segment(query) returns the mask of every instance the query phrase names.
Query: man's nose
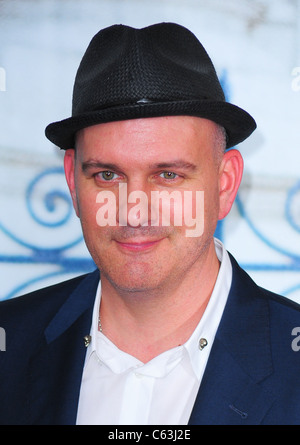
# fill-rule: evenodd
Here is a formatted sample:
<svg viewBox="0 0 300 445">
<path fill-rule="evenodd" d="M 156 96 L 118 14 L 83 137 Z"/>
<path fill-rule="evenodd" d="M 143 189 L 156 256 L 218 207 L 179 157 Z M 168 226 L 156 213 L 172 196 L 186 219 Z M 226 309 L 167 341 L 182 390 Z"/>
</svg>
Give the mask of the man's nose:
<svg viewBox="0 0 300 445">
<path fill-rule="evenodd" d="M 151 219 L 151 188 L 149 184 L 139 181 L 131 182 L 119 184 L 119 205 L 117 215 L 117 220 L 120 226 L 125 226 L 138 227 L 150 225 Z"/>
</svg>

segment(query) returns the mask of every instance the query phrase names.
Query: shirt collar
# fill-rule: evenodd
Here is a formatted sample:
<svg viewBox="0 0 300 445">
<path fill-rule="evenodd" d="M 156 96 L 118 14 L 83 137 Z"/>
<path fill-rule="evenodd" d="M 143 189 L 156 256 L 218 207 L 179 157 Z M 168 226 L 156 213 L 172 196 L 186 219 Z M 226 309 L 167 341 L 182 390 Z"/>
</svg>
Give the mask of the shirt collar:
<svg viewBox="0 0 300 445">
<path fill-rule="evenodd" d="M 226 304 L 232 281 L 232 268 L 229 256 L 221 241 L 215 238 L 215 247 L 217 256 L 220 262 L 220 267 L 216 282 L 212 293 L 204 313 L 200 321 L 192 335 L 184 345 L 189 355 L 193 370 L 198 380 L 201 380 L 204 371 L 203 362 L 206 362 L 209 356 L 216 333 Z M 200 342 L 204 342 L 204 346 L 200 346 Z"/>
<path fill-rule="evenodd" d="M 217 256 L 220 262 L 220 268 L 214 288 L 204 313 L 199 323 L 191 336 L 184 345 L 172 349 L 163 353 L 153 359 L 145 365 L 134 357 L 120 350 L 108 339 L 103 334 L 98 332 L 98 318 L 101 295 L 101 281 L 98 285 L 94 307 L 91 331 L 91 341 L 88 347 L 86 361 L 89 359 L 92 354 L 97 354 L 98 358 L 115 373 L 120 373 L 125 371 L 130 368 L 140 369 L 141 373 L 151 375 L 155 377 L 161 377 L 171 371 L 182 359 L 185 354 L 188 354 L 189 360 L 196 378 L 200 381 L 204 371 L 203 363 L 207 361 L 222 314 L 226 303 L 230 288 L 232 279 L 232 268 L 229 256 L 220 240 L 215 239 L 215 247 Z M 206 342 L 204 347 L 199 344 L 201 339 Z M 159 363 L 159 367 L 155 366 Z"/>
</svg>

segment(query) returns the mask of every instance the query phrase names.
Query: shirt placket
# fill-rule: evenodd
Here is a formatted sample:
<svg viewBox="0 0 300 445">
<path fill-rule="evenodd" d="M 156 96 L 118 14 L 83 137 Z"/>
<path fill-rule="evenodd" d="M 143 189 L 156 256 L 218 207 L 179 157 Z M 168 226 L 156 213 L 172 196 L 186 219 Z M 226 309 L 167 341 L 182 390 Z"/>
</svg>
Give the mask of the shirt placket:
<svg viewBox="0 0 300 445">
<path fill-rule="evenodd" d="M 128 372 L 120 409 L 120 424 L 126 425 L 143 424 L 147 424 L 149 417 L 155 380 L 155 377 L 144 375 L 140 369 L 137 367 Z"/>
</svg>

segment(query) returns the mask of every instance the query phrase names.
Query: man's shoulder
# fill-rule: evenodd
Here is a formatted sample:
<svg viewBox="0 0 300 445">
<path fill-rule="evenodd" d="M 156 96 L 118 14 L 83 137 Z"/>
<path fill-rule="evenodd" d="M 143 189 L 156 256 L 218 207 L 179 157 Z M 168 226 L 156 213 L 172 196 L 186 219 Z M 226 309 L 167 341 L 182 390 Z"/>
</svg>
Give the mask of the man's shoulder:
<svg viewBox="0 0 300 445">
<path fill-rule="evenodd" d="M 292 299 L 282 295 L 273 292 L 269 290 L 262 287 L 258 286 L 259 291 L 261 294 L 262 298 L 267 298 L 270 303 L 270 304 L 273 308 L 277 307 L 283 311 L 291 311 L 292 314 L 294 312 L 299 315 L 300 313 L 300 304 Z"/>
<path fill-rule="evenodd" d="M 300 334 L 300 304 L 289 298 L 275 293 L 261 287 L 259 287 L 259 297 L 266 300 L 267 302 L 269 314 L 271 339 L 272 337 L 277 345 L 284 343 L 283 337 L 288 340 L 289 347 L 290 346 L 295 334 L 295 329 Z M 293 354 L 293 358 L 299 363 L 300 355 Z"/>
<path fill-rule="evenodd" d="M 299 317 L 300 313 L 300 304 L 293 300 L 287 297 L 274 292 L 259 285 L 252 279 L 249 275 L 237 262 L 231 254 L 230 256 L 233 268 L 233 285 L 235 288 L 235 292 L 240 293 L 245 293 L 249 296 L 267 301 L 271 311 L 280 311 L 285 315 L 289 313 L 293 316 Z"/>
<path fill-rule="evenodd" d="M 80 284 L 84 280 L 89 277 L 93 273 L 88 273 L 42 288 L 33 291 L 29 293 L 6 300 L 0 302 L 0 324 L 13 316 L 15 321 L 19 313 L 23 319 L 26 315 L 43 313 L 47 313 L 51 316 L 50 314 L 55 312 L 64 302 L 69 296 Z"/>
</svg>

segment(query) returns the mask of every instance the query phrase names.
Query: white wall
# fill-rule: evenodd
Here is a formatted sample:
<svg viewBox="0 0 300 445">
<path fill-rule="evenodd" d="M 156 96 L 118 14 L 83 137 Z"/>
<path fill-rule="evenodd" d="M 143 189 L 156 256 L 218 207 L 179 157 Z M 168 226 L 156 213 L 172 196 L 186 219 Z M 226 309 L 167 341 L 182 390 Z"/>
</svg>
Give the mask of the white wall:
<svg viewBox="0 0 300 445">
<path fill-rule="evenodd" d="M 0 279 L 1 285 L 0 298 L 7 298 L 83 272 L 89 267 L 89 255 L 81 239 L 80 225 L 74 214 L 64 225 L 48 227 L 35 219 L 29 211 L 27 202 L 33 206 L 32 210 L 41 220 L 53 225 L 70 211 L 67 202 L 60 196 L 54 208 L 45 208 L 45 196 L 56 188 L 67 194 L 63 175 L 52 169 L 62 166 L 62 153 L 45 138 L 44 129 L 47 123 L 70 116 L 72 87 L 78 64 L 92 36 L 100 29 L 116 22 L 141 27 L 162 21 L 174 21 L 190 28 L 205 46 L 226 86 L 231 101 L 244 108 L 256 118 L 258 129 L 251 138 L 239 146 L 245 161 L 245 174 L 239 197 L 246 214 L 241 218 L 237 204 L 221 227 L 225 244 L 259 284 L 300 302 L 300 146 L 299 142 L 300 90 L 300 41 L 300 0 L 184 0 L 83 0 L 1 0 L 0 6 L 0 94 Z M 28 185 L 32 185 L 32 195 L 28 195 Z M 49 174 L 39 177 L 46 169 Z"/>
</svg>

